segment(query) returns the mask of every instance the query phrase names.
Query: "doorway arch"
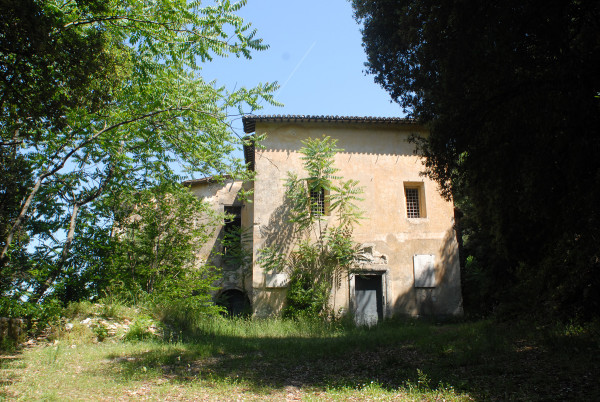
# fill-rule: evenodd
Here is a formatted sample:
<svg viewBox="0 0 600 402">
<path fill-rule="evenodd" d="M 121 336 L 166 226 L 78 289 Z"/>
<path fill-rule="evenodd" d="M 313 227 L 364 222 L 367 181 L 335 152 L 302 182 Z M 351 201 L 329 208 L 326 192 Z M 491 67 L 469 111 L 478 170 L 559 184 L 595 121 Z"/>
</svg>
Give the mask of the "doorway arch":
<svg viewBox="0 0 600 402">
<path fill-rule="evenodd" d="M 246 293 L 238 289 L 226 289 L 221 292 L 217 298 L 216 304 L 225 308 L 226 310 L 226 315 L 230 317 L 246 317 L 251 315 L 251 303 Z"/>
</svg>

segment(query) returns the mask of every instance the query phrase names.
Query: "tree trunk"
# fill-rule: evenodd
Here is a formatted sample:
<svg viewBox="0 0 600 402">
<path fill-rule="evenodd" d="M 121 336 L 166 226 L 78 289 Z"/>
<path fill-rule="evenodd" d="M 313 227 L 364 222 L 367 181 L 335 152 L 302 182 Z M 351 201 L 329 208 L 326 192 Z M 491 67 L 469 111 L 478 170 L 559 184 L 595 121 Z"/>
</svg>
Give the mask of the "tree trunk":
<svg viewBox="0 0 600 402">
<path fill-rule="evenodd" d="M 44 282 L 40 285 L 29 299 L 28 301 L 35 304 L 40 300 L 62 271 L 68 257 L 69 248 L 73 240 L 77 217 L 80 207 L 80 203 L 75 203 L 72 211 L 67 238 L 62 250 L 60 259 L 53 270 L 48 276 Z"/>
</svg>

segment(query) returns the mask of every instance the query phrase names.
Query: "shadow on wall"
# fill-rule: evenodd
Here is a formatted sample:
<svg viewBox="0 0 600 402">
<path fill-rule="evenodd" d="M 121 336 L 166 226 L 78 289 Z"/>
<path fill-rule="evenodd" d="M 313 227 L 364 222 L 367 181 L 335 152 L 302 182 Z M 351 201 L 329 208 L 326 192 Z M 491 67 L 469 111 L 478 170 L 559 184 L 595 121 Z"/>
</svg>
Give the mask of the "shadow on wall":
<svg viewBox="0 0 600 402">
<path fill-rule="evenodd" d="M 221 238 L 222 239 L 224 235 L 224 227 L 220 226 L 216 231 L 216 236 L 214 244 L 210 251 L 209 255 L 208 255 L 206 260 L 206 264 L 218 267 L 222 267 L 223 264 Z"/>
<path fill-rule="evenodd" d="M 287 256 L 291 250 L 296 239 L 296 234 L 294 228 L 294 224 L 290 223 L 291 215 L 291 209 L 289 203 L 285 201 L 273 211 L 270 217 L 267 225 L 260 225 L 261 248 L 266 247 L 274 248 L 285 254 Z"/>
<path fill-rule="evenodd" d="M 279 317 L 285 304 L 286 294 L 287 288 L 266 288 L 262 287 L 259 292 L 254 292 L 253 302 L 254 316 L 258 318 Z"/>
<path fill-rule="evenodd" d="M 266 247 L 272 248 L 276 250 L 287 257 L 291 251 L 297 237 L 295 231 L 294 224 L 290 223 L 291 215 L 291 209 L 288 202 L 283 201 L 271 214 L 267 225 L 260 225 L 259 232 L 260 239 L 255 239 L 255 244 L 259 244 L 259 250 Z M 266 288 L 265 277 L 263 274 L 262 282 L 260 286 L 254 290 L 253 301 L 254 315 L 261 318 L 279 315 L 285 303 L 286 293 L 287 287 L 282 287 Z M 276 272 L 267 272 L 270 273 L 284 273 L 284 267 L 282 267 Z M 257 257 L 260 259 L 260 250 Z"/>
<path fill-rule="evenodd" d="M 245 288 L 245 279 L 248 274 L 248 267 L 244 267 L 243 264 L 233 263 L 226 258 L 223 254 L 223 247 L 221 243 L 225 231 L 224 227 L 220 227 L 217 232 L 217 236 L 214 244 L 210 251 L 205 264 L 216 267 L 221 271 L 221 279 L 219 279 L 215 285 L 219 287 L 227 288 L 238 287 Z"/>
<path fill-rule="evenodd" d="M 454 229 L 450 228 L 444 237 L 441 249 L 440 257 L 435 263 L 436 268 L 435 275 L 435 287 L 431 287 L 415 288 L 413 283 L 410 290 L 398 296 L 391 307 L 394 312 L 406 312 L 407 315 L 418 316 L 431 316 L 438 317 L 463 315 L 462 296 L 460 284 L 460 269 L 458 249 Z"/>
<path fill-rule="evenodd" d="M 242 262 L 243 256 L 234 255 L 230 259 L 227 255 L 223 255 L 223 249 L 222 240 L 225 235 L 225 227 L 221 226 L 216 231 L 215 241 L 207 257 L 206 263 L 210 265 L 222 268 L 225 271 L 234 271 L 239 269 Z M 251 251 L 252 243 L 250 229 L 246 228 L 240 235 L 240 239 L 241 247 Z"/>
<path fill-rule="evenodd" d="M 244 297 L 248 298 L 251 287 L 247 281 L 251 276 L 251 261 L 252 239 L 251 228 L 247 228 L 240 231 L 241 215 L 238 222 L 235 218 L 227 221 L 234 224 L 228 228 L 228 224 L 222 221 L 220 224 L 215 226 L 212 241 L 213 243 L 206 259 L 206 264 L 215 267 L 220 270 L 221 276 L 213 285 L 221 289 L 214 295 L 217 305 L 221 302 L 219 297 L 225 292 L 240 290 L 244 293 Z M 224 210 L 219 211 L 224 213 L 237 214 L 226 208 L 234 207 L 239 210 L 238 214 L 241 214 L 242 201 L 238 195 L 231 205 L 223 205 Z M 225 255 L 224 239 L 228 232 L 230 237 L 227 242 L 228 251 Z"/>
<path fill-rule="evenodd" d="M 291 249 L 295 235 L 294 230 L 294 225 L 289 222 L 291 215 L 291 210 L 288 204 L 285 202 L 275 209 L 271 215 L 268 224 L 259 226 L 259 233 L 261 248 L 266 247 L 273 247 L 282 251 L 287 255 Z M 222 224 L 216 231 L 215 242 L 207 258 L 207 264 L 223 268 L 225 270 L 237 269 L 239 267 L 229 264 L 222 254 L 222 240 L 225 234 L 225 228 Z M 251 228 L 244 228 L 244 231 L 249 231 L 242 234 L 242 242 L 250 250 L 253 242 Z"/>
</svg>

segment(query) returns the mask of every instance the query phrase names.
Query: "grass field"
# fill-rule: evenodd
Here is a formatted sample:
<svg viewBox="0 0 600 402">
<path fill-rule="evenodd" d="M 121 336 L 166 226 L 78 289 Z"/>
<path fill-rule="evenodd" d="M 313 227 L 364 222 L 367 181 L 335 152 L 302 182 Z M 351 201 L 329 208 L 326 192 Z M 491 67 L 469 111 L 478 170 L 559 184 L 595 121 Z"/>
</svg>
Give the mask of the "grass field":
<svg viewBox="0 0 600 402">
<path fill-rule="evenodd" d="M 255 321 L 212 319 L 199 323 L 194 335 L 183 341 L 148 340 L 91 342 L 89 337 L 64 334 L 55 340 L 1 356 L 0 395 L 9 400 L 337 400 L 600 400 L 598 327 L 569 326 L 542 328 L 526 324 L 500 324 L 488 321 L 436 324 L 422 321 L 391 321 L 370 329 L 318 323 L 271 320 Z"/>
</svg>

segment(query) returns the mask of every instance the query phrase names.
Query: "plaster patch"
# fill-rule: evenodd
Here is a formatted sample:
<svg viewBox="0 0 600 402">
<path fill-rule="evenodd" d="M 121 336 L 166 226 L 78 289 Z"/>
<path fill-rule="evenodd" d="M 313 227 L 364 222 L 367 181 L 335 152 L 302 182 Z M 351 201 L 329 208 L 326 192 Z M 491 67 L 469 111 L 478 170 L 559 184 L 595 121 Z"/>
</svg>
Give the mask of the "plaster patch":
<svg viewBox="0 0 600 402">
<path fill-rule="evenodd" d="M 389 233 L 385 238 L 385 243 L 392 249 L 397 249 L 399 246 L 401 242 L 397 237 L 396 235 Z"/>
<path fill-rule="evenodd" d="M 388 259 L 387 255 L 381 253 L 375 250 L 375 243 L 363 243 L 361 248 L 356 258 L 356 263 L 361 266 L 364 265 L 388 265 Z"/>
</svg>

